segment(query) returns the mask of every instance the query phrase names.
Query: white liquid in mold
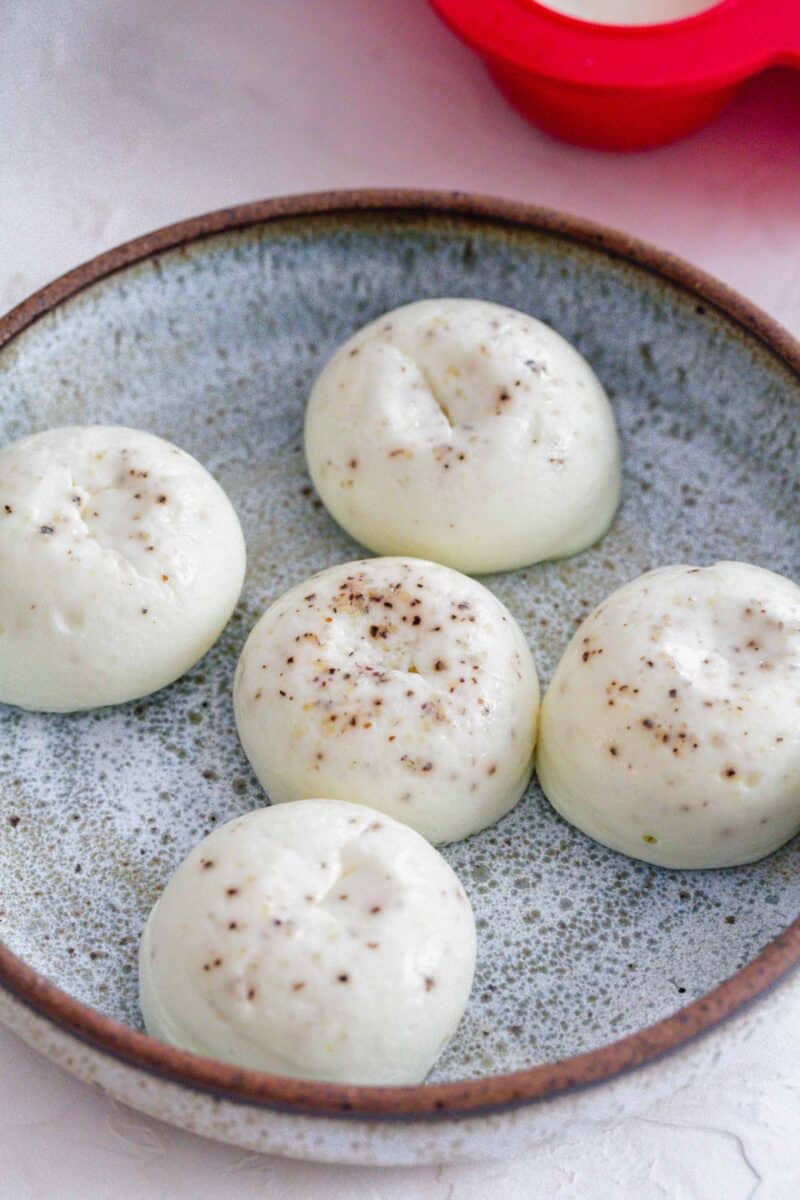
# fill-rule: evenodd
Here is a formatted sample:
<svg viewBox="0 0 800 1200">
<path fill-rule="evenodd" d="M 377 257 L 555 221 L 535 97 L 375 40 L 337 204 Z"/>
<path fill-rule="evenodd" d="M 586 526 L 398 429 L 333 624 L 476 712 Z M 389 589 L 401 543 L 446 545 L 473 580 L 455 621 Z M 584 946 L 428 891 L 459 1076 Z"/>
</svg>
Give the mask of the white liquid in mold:
<svg viewBox="0 0 800 1200">
<path fill-rule="evenodd" d="M 538 0 L 544 7 L 578 19 L 599 23 L 624 26 L 649 25 L 677 21 L 717 7 L 719 0 Z"/>
</svg>

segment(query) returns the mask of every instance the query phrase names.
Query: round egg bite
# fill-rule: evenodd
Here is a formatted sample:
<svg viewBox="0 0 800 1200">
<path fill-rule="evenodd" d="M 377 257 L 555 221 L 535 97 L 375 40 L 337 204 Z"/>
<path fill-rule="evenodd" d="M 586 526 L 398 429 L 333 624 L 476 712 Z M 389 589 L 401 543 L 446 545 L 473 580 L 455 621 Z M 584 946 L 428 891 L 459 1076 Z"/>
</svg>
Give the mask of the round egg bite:
<svg viewBox="0 0 800 1200">
<path fill-rule="evenodd" d="M 542 704 L 537 759 L 538 777 L 546 796 L 562 816 L 599 842 L 644 861 L 675 868 L 723 867 L 754 861 L 775 850 L 800 830 L 800 588 L 784 577 L 746 563 L 722 562 L 709 567 L 669 566 L 650 572 L 618 590 L 581 624 L 560 662 Z"/>
<path fill-rule="evenodd" d="M 612 411 L 603 387 L 583 357 L 553 329 L 524 313 L 492 303 L 468 299 L 437 299 L 414 303 L 390 312 L 359 331 L 335 353 L 316 381 L 308 403 L 305 428 L 306 458 L 313 481 L 330 514 L 359 542 L 380 554 L 411 554 L 473 573 L 499 571 L 574 554 L 592 544 L 606 531 L 618 506 L 620 491 L 619 447 Z"/>
<path fill-rule="evenodd" d="M 174 445 L 147 433 L 122 427 L 90 426 L 48 430 L 7 445 L 0 453 L 0 701 L 33 710 L 70 711 L 129 701 L 157 690 L 186 672 L 214 643 L 229 618 L 239 596 L 245 569 L 245 546 L 237 517 L 223 490 L 197 461 Z"/>
<path fill-rule="evenodd" d="M 520 627 L 500 601 L 481 584 L 441 565 L 412 559 L 383 558 L 353 562 L 330 568 L 288 591 L 270 607 L 252 630 L 239 661 L 234 686 L 236 721 L 244 750 L 273 804 L 323 794 L 373 806 L 412 826 L 435 844 L 463 838 L 497 821 L 517 803 L 531 775 L 539 696 L 537 673 Z"/>
<path fill-rule="evenodd" d="M 308 799 L 298 804 L 254 811 L 225 824 L 206 837 L 183 861 L 150 914 L 140 946 L 140 998 L 146 1026 L 151 1035 L 196 1054 L 282 1075 L 355 1084 L 415 1084 L 424 1078 L 459 1022 L 469 996 L 475 964 L 475 926 L 470 904 L 456 876 L 438 853 L 411 829 L 367 808 L 333 800 Z"/>
</svg>

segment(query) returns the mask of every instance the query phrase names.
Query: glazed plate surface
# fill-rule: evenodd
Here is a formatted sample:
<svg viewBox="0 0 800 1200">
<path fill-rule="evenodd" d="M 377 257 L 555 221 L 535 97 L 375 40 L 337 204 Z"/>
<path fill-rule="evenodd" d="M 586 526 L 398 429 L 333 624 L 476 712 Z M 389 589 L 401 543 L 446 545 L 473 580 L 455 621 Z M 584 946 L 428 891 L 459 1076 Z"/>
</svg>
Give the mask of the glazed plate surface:
<svg viewBox="0 0 800 1200">
<path fill-rule="evenodd" d="M 282 591 L 319 569 L 364 554 L 327 516 L 310 489 L 301 447 L 304 404 L 313 379 L 337 344 L 385 309 L 428 296 L 475 296 L 515 306 L 549 322 L 588 357 L 612 399 L 622 438 L 625 489 L 618 519 L 601 543 L 576 558 L 484 579 L 519 619 L 545 685 L 577 623 L 616 586 L 659 564 L 739 558 L 798 578 L 800 559 L 797 480 L 799 379 L 784 357 L 737 321 L 648 267 L 558 230 L 416 207 L 287 216 L 197 240 L 157 254 L 97 281 L 31 324 L 0 351 L 0 443 L 50 426 L 90 422 L 121 423 L 153 431 L 190 451 L 218 477 L 242 517 L 250 565 L 241 604 L 219 644 L 184 679 L 145 701 L 82 715 L 46 716 L 0 708 L 0 939 L 10 951 L 73 997 L 121 1023 L 141 1030 L 137 999 L 136 944 L 148 910 L 184 854 L 212 827 L 265 801 L 237 742 L 230 692 L 237 657 L 252 623 Z M 460 1029 L 434 1070 L 433 1081 L 465 1081 L 515 1071 L 590 1051 L 667 1017 L 745 966 L 800 914 L 800 841 L 753 866 L 710 872 L 669 871 L 635 863 L 588 840 L 555 815 L 534 783 L 517 809 L 496 827 L 443 851 L 471 897 L 479 932 L 478 968 L 472 998 Z"/>
</svg>

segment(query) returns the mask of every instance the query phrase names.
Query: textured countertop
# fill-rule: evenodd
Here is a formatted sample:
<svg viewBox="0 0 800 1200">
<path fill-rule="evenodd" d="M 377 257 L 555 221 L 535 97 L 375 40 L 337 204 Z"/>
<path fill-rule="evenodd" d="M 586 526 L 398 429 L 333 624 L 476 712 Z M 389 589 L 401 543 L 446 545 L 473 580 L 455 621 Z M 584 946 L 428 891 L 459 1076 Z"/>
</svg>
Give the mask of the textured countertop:
<svg viewBox="0 0 800 1200">
<path fill-rule="evenodd" d="M 135 0 L 28 0 L 4 8 L 0 60 L 0 306 L 3 310 L 54 276 L 103 249 L 161 224 L 236 201 L 289 192 L 366 185 L 423 186 L 481 191 L 569 210 L 641 235 L 720 276 L 800 335 L 800 75 L 778 72 L 747 85 L 733 107 L 708 130 L 674 148 L 626 157 L 570 149 L 534 132 L 499 99 L 476 60 L 449 36 L 420 0 Z M 482 1200 L 486 1197 L 600 1200 L 797 1199 L 800 1174 L 800 980 L 797 975 L 763 1008 L 757 1004 L 705 1066 L 664 1102 L 623 1121 L 570 1129 L 522 1159 L 502 1164 L 383 1171 L 281 1162 L 214 1145 L 129 1111 L 68 1077 L 0 1030 L 0 1198 L 13 1198 L 253 1197 L 367 1200 Z"/>
</svg>

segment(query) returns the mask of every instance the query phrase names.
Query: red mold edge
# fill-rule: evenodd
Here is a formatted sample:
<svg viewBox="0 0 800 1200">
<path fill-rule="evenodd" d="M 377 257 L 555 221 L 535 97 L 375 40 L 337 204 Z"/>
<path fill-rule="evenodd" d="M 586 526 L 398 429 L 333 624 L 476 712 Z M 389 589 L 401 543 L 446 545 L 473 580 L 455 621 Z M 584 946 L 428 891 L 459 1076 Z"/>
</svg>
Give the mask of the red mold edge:
<svg viewBox="0 0 800 1200">
<path fill-rule="evenodd" d="M 430 0 L 433 8 L 450 29 L 482 57 L 499 89 L 522 114 L 558 138 L 594 148 L 628 150 L 654 147 L 687 135 L 709 121 L 726 105 L 742 82 L 770 66 L 783 64 L 800 67 L 800 6 L 783 0 L 727 0 L 706 11 L 672 23 L 648 26 L 611 26 L 581 21 L 552 10 L 533 0 Z"/>
</svg>

